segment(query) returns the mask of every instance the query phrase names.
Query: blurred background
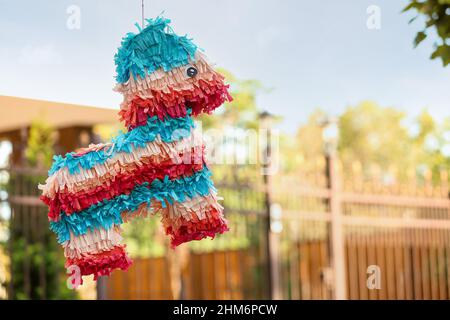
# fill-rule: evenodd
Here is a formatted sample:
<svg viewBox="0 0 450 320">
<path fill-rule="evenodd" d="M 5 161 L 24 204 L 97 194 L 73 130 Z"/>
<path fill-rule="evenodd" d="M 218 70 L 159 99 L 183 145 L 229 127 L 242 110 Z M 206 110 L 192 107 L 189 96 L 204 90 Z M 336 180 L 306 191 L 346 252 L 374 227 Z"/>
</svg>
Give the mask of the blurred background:
<svg viewBox="0 0 450 320">
<path fill-rule="evenodd" d="M 118 271 L 95 282 L 88 278 L 78 290 L 67 289 L 62 249 L 48 228 L 47 207 L 39 201 L 38 183 L 44 183 L 53 154 L 62 154 L 89 144 L 107 141 L 122 128 L 116 115 L 122 96 L 111 91 L 114 81 L 113 56 L 124 33 L 137 30 L 133 24 L 141 18 L 141 1 L 46 1 L 22 3 L 0 0 L 0 171 L 0 299 L 450 299 L 450 67 L 450 1 L 323 1 L 319 4 L 308 1 L 178 1 L 145 1 L 145 15 L 152 18 L 165 10 L 176 32 L 190 35 L 228 79 L 234 101 L 223 106 L 214 115 L 199 117 L 210 154 L 214 181 L 222 198 L 231 231 L 214 239 L 191 243 L 171 250 L 157 218 L 132 221 L 124 226 L 125 241 L 135 264 L 126 272 Z"/>
</svg>

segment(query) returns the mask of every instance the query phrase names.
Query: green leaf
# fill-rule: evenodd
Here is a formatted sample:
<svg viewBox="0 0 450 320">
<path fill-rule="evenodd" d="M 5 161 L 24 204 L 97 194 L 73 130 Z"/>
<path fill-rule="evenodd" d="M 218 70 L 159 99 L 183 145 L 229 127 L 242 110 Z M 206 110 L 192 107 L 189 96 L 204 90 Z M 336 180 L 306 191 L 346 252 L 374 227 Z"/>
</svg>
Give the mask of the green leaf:
<svg viewBox="0 0 450 320">
<path fill-rule="evenodd" d="M 402 12 L 405 12 L 412 9 L 415 9 L 419 11 L 423 5 L 424 4 L 419 3 L 415 1 L 412 2 L 403 9 Z"/>
<path fill-rule="evenodd" d="M 414 40 L 414 46 L 417 47 L 427 36 L 425 32 L 423 31 L 419 32 L 418 32 Z"/>
<path fill-rule="evenodd" d="M 450 46 L 449 46 L 445 44 L 438 46 L 434 52 L 432 54 L 430 58 L 432 59 L 441 58 L 444 67 L 450 64 Z"/>
<path fill-rule="evenodd" d="M 433 19 L 429 19 L 426 23 L 426 28 L 428 28 L 436 24 L 436 21 Z"/>
<path fill-rule="evenodd" d="M 408 24 L 410 24 L 415 21 L 418 17 L 418 15 L 412 18 L 408 21 Z"/>
</svg>

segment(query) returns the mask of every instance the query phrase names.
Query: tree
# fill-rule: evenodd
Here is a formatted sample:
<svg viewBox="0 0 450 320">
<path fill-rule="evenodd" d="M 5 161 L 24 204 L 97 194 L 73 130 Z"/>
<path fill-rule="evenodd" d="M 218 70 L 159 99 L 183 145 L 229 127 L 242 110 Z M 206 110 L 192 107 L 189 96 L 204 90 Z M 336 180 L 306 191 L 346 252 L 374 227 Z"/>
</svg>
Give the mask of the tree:
<svg viewBox="0 0 450 320">
<path fill-rule="evenodd" d="M 266 90 L 258 80 L 243 80 L 239 79 L 230 72 L 224 69 L 218 69 L 217 71 L 225 76 L 226 80 L 230 85 L 230 93 L 233 98 L 233 101 L 227 102 L 212 115 L 203 115 L 198 118 L 202 121 L 203 127 L 207 129 L 212 127 L 217 128 L 222 128 L 227 125 L 231 125 L 238 128 L 247 129 L 251 128 L 255 129 L 258 128 L 258 118 L 259 112 L 256 101 L 256 97 L 259 92 Z"/>
<path fill-rule="evenodd" d="M 375 164 L 386 170 L 389 165 L 398 164 L 401 162 L 409 162 L 411 159 L 411 142 L 409 139 L 407 130 L 402 124 L 406 114 L 393 108 L 383 108 L 372 102 L 364 102 L 355 107 L 349 107 L 339 118 L 340 135 L 339 144 L 339 152 L 343 161 L 349 163 L 355 161 L 365 164 Z"/>
<path fill-rule="evenodd" d="M 37 166 L 43 168 L 48 168 L 52 165 L 53 148 L 56 140 L 56 136 L 54 128 L 42 120 L 34 120 L 31 124 L 25 154 L 26 159 L 29 166 L 33 167 Z"/>
<path fill-rule="evenodd" d="M 366 101 L 354 106 L 348 107 L 346 111 L 338 117 L 340 132 L 338 151 L 345 170 L 350 170 L 353 165 L 357 163 L 362 165 L 363 174 L 370 174 L 371 167 L 376 167 L 386 172 L 391 168 L 397 168 L 400 180 L 411 172 L 415 172 L 420 175 L 424 169 L 431 171 L 436 182 L 442 170 L 450 171 L 450 159 L 444 151 L 450 143 L 450 118 L 439 123 L 425 110 L 409 124 L 404 124 L 407 120 L 411 122 L 403 112 L 391 107 L 382 107 L 373 102 Z M 323 155 L 322 129 L 318 123 L 324 114 L 321 110 L 317 110 L 311 114 L 307 123 L 298 129 L 295 146 L 288 148 L 283 147 L 282 157 L 288 159 L 292 173 L 298 170 L 317 170 L 312 164 Z"/>
<path fill-rule="evenodd" d="M 297 174 L 301 171 L 305 172 L 317 170 L 316 169 L 317 160 L 323 158 L 324 151 L 322 133 L 322 129 L 320 125 L 320 120 L 324 118 L 325 112 L 320 109 L 317 109 L 311 113 L 305 124 L 299 127 L 295 136 L 293 137 L 286 135 L 281 135 L 280 143 L 282 171 L 287 174 Z"/>
<path fill-rule="evenodd" d="M 396 167 L 399 171 L 400 175 L 412 170 L 420 174 L 419 168 L 425 168 L 433 173 L 433 177 L 437 178 L 442 170 L 450 171 L 450 161 L 448 157 L 443 151 L 447 142 L 445 138 L 448 132 L 447 122 L 437 123 L 429 113 L 425 110 L 414 120 L 412 126 L 405 126 L 406 114 L 393 108 L 387 107 L 381 107 L 372 102 L 363 102 L 357 106 L 348 108 L 341 116 L 339 121 L 340 129 L 340 135 L 339 152 L 344 164 L 351 165 L 351 163 L 357 161 L 367 168 L 371 165 L 375 165 L 383 170 L 388 170 L 389 167 Z M 416 129 L 412 133 L 411 127 Z"/>
<path fill-rule="evenodd" d="M 77 293 L 67 287 L 65 279 L 64 256 L 60 246 L 57 242 L 54 234 L 49 229 L 45 207 L 34 207 L 32 211 L 25 205 L 13 207 L 14 215 L 10 221 L 10 236 L 9 240 L 11 248 L 12 292 L 10 299 L 73 299 L 77 297 Z M 54 129 L 43 120 L 34 120 L 31 125 L 25 154 L 27 165 L 31 167 L 38 167 L 42 169 L 48 169 L 52 162 L 53 148 L 56 138 Z M 45 181 L 45 173 L 40 175 L 18 172 L 12 172 L 9 180 L 8 194 L 13 196 L 16 191 L 15 185 L 20 181 L 19 196 L 27 196 L 36 193 L 37 183 Z"/>
<path fill-rule="evenodd" d="M 414 21 L 418 16 L 423 16 L 425 19 L 425 28 L 417 33 L 414 42 L 415 46 L 419 45 L 422 41 L 426 39 L 430 29 L 435 31 L 441 41 L 435 42 L 435 49 L 430 58 L 433 59 L 440 58 L 444 66 L 447 66 L 450 62 L 450 0 L 427 0 L 423 1 L 413 0 L 402 11 L 407 12 L 414 10 L 418 13 L 414 18 L 410 20 L 410 23 Z"/>
<path fill-rule="evenodd" d="M 256 164 L 250 165 L 238 165 L 245 156 L 246 152 L 249 154 L 253 152 L 257 142 L 248 141 L 257 134 L 260 123 L 259 119 L 260 111 L 257 105 L 257 95 L 262 91 L 268 91 L 258 80 L 244 79 L 246 80 L 239 79 L 230 72 L 224 69 L 216 70 L 225 76 L 226 82 L 230 84 L 230 91 L 233 101 L 227 102 L 212 115 L 201 115 L 198 120 L 202 122 L 202 127 L 204 132 L 209 129 L 214 129 L 214 137 L 210 137 L 212 142 L 207 143 L 207 150 L 212 151 L 209 160 L 215 164 L 214 175 L 216 180 L 226 180 L 232 183 L 247 182 L 252 178 L 261 176 L 257 173 L 260 169 Z M 220 166 L 221 163 L 214 162 L 214 160 L 223 160 L 227 166 Z M 210 135 L 204 135 L 208 138 Z"/>
</svg>

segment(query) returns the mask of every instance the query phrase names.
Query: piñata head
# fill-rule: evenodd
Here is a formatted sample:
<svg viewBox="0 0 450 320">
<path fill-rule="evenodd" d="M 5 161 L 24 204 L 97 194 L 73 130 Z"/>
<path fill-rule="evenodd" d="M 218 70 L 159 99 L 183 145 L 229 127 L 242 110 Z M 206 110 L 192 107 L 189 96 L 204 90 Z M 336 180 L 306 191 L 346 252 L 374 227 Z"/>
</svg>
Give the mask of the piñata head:
<svg viewBox="0 0 450 320">
<path fill-rule="evenodd" d="M 119 114 L 129 131 L 120 134 L 109 143 L 90 146 L 78 151 L 54 157 L 54 162 L 45 185 L 39 187 L 43 190 L 41 198 L 49 207 L 50 226 L 64 248 L 66 267 L 77 270 L 79 275 L 108 275 L 115 269 L 127 269 L 131 262 L 126 253 L 121 236 L 121 224 L 136 216 L 146 216 L 150 213 L 160 215 L 163 227 L 173 247 L 185 242 L 211 237 L 228 230 L 222 207 L 218 202 L 216 190 L 210 178 L 211 174 L 206 164 L 203 141 L 195 133 L 192 116 L 204 112 L 209 113 L 227 100 L 231 100 L 222 76 L 213 70 L 197 47 L 185 36 L 176 36 L 168 25 L 169 20 L 159 17 L 153 20 L 147 20 L 147 26 L 137 34 L 127 34 L 115 57 L 117 69 L 117 91 L 123 93 L 124 99 Z"/>
<path fill-rule="evenodd" d="M 156 116 L 161 119 L 167 116 L 172 117 L 184 117 L 189 109 L 194 116 L 203 112 L 210 113 L 225 101 L 231 99 L 228 93 L 228 86 L 224 84 L 224 78 L 212 68 L 201 51 L 187 36 L 177 36 L 168 25 L 170 20 L 159 17 L 153 20 L 148 18 L 146 27 L 138 34 L 129 33 L 124 39 L 115 57 L 118 84 L 116 90 L 124 95 L 124 100 L 121 106 L 120 116 L 128 127 L 132 128 L 146 123 L 147 117 Z"/>
</svg>

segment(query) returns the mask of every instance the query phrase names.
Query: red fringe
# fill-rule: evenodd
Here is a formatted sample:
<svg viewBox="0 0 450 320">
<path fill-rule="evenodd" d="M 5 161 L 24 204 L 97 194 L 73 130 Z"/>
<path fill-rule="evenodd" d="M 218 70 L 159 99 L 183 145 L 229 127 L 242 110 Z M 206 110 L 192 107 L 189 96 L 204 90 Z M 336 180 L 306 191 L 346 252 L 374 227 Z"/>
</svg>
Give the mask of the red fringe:
<svg viewBox="0 0 450 320">
<path fill-rule="evenodd" d="M 192 215 L 192 220 L 186 220 L 183 216 L 174 221 L 166 217 L 162 220 L 166 234 L 171 237 L 171 245 L 173 249 L 180 244 L 194 240 L 201 240 L 208 237 L 212 239 L 214 238 L 216 234 L 221 234 L 229 230 L 227 220 L 222 215 L 222 213 L 215 208 L 211 208 L 212 210 L 205 216 L 208 218 L 200 220 L 196 215 Z"/>
<path fill-rule="evenodd" d="M 224 85 L 220 79 L 216 78 L 211 81 L 198 80 L 199 87 L 194 90 L 185 90 L 179 91 L 171 89 L 167 92 L 151 90 L 153 98 L 149 99 L 143 99 L 139 97 L 134 98 L 126 108 L 119 111 L 120 120 L 125 122 L 126 125 L 130 130 L 138 126 L 145 125 L 148 117 L 156 116 L 162 120 L 168 117 L 176 118 L 181 117 L 185 117 L 187 113 L 187 109 L 192 109 L 192 115 L 196 116 L 201 113 L 206 113 L 211 114 L 213 110 L 217 108 L 226 101 L 233 101 L 228 92 L 229 85 Z"/>
<path fill-rule="evenodd" d="M 88 255 L 82 258 L 78 259 L 66 259 L 66 268 L 72 265 L 77 265 L 80 269 L 80 275 L 84 276 L 93 274 L 96 281 L 99 276 L 108 276 L 116 269 L 127 270 L 130 265 L 132 264 L 132 260 L 127 256 L 125 249 L 125 245 L 117 246 L 112 249 L 113 250 L 103 252 L 98 254 Z"/>
<path fill-rule="evenodd" d="M 49 211 L 48 216 L 50 221 L 58 221 L 61 211 L 68 215 L 85 209 L 104 200 L 109 200 L 121 194 L 129 194 L 136 185 L 146 182 L 150 183 L 156 179 L 163 180 L 167 175 L 171 179 L 175 179 L 184 176 L 188 176 L 203 169 L 204 165 L 204 152 L 197 151 L 193 147 L 191 154 L 191 164 L 185 164 L 183 163 L 179 164 L 173 163 L 172 159 L 156 164 L 151 162 L 148 158 L 141 159 L 143 164 L 141 167 L 134 163 L 132 169 L 113 177 L 113 181 L 108 181 L 99 186 L 94 187 L 93 189 L 80 191 L 75 193 L 63 192 L 58 192 L 53 200 L 41 194 L 40 199 L 49 206 Z M 181 160 L 186 155 L 181 155 Z"/>
</svg>

